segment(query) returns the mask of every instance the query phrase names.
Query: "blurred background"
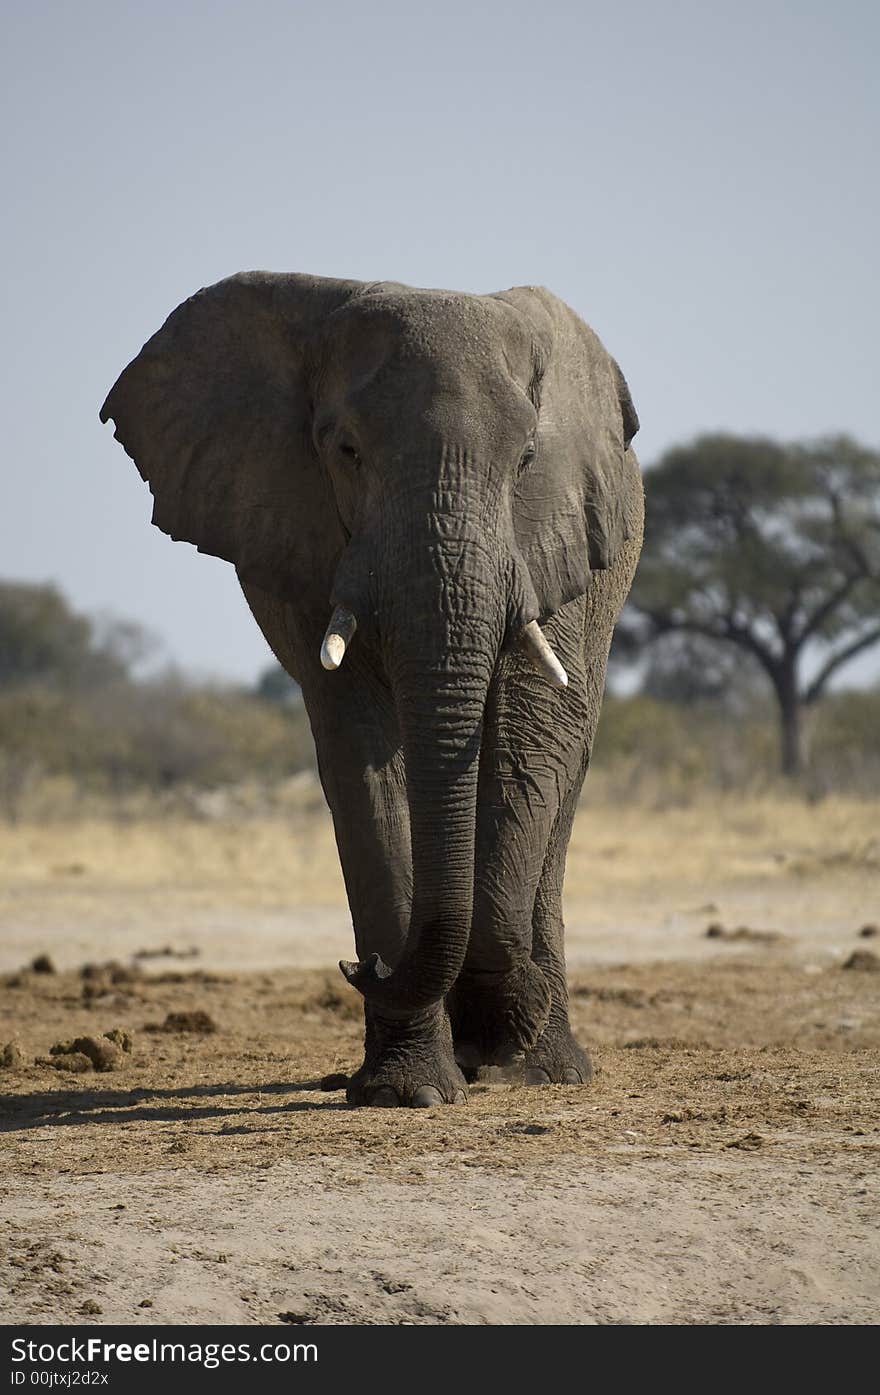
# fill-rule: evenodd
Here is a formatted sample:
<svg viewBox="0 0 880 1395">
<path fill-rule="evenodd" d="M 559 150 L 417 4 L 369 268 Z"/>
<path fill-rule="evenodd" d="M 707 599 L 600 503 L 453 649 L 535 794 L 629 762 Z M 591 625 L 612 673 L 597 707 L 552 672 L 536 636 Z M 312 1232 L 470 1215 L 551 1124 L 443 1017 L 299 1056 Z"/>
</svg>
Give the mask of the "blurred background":
<svg viewBox="0 0 880 1395">
<path fill-rule="evenodd" d="M 0 817 L 9 823 L 178 811 L 203 817 L 273 808 L 314 780 L 311 741 L 297 689 L 273 663 L 228 567 L 150 529 L 148 491 L 96 413 L 114 378 L 175 305 L 197 288 L 239 269 L 261 267 L 482 291 L 535 282 L 549 285 L 595 327 L 623 367 L 639 411 L 649 519 L 644 561 L 612 655 L 608 696 L 589 788 L 591 800 L 674 808 L 729 794 L 874 798 L 880 791 L 880 404 L 876 388 L 878 185 L 874 177 L 878 106 L 874 68 L 880 13 L 871 3 L 603 4 L 421 3 L 135 3 L 7 4 L 2 63 L 5 304 L 2 369 L 4 451 L 0 570 Z"/>
</svg>

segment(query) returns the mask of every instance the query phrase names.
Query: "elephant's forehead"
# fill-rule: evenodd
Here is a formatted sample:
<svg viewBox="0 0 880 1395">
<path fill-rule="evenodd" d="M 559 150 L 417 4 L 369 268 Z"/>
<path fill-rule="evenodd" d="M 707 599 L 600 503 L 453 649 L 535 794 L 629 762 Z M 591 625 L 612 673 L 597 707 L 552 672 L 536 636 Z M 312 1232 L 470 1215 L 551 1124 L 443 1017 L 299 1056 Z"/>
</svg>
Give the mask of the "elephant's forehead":
<svg viewBox="0 0 880 1395">
<path fill-rule="evenodd" d="M 437 372 L 446 369 L 452 373 L 503 370 L 527 384 L 531 376 L 532 339 L 524 320 L 512 307 L 493 298 L 438 290 L 417 290 L 382 284 L 357 297 L 333 318 L 334 323 L 329 327 L 334 348 L 362 360 L 371 361 L 377 369 L 382 362 L 422 359 Z"/>
</svg>

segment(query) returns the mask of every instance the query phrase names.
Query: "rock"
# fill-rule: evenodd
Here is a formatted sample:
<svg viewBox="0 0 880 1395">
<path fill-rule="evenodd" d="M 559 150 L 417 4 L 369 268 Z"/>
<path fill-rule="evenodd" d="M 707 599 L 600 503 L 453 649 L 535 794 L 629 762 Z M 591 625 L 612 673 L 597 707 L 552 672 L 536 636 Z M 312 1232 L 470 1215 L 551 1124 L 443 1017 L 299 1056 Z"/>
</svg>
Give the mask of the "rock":
<svg viewBox="0 0 880 1395">
<path fill-rule="evenodd" d="M 347 1089 L 349 1081 L 349 1075 L 343 1072 L 334 1072 L 322 1077 L 320 1084 L 320 1089 L 325 1092 L 330 1092 Z"/>
<path fill-rule="evenodd" d="M 51 1063 L 55 1069 L 77 1071 L 84 1068 L 71 1063 L 81 1058 L 85 1059 L 90 1067 L 99 1072 L 106 1072 L 116 1069 L 120 1063 L 123 1049 L 114 1039 L 108 1036 L 83 1036 L 72 1040 L 56 1042 L 50 1049 Z M 113 1029 L 119 1034 L 120 1029 Z"/>
<path fill-rule="evenodd" d="M 91 1060 L 85 1053 L 68 1051 L 47 1057 L 36 1058 L 35 1064 L 50 1067 L 56 1070 L 74 1073 L 84 1073 L 93 1069 Z"/>
<path fill-rule="evenodd" d="M 852 952 L 842 966 L 845 969 L 867 972 L 880 972 L 880 958 L 874 951 L 860 949 Z"/>
<path fill-rule="evenodd" d="M 81 1053 L 87 1056 L 92 1063 L 96 1071 L 101 1072 L 110 1071 L 116 1068 L 119 1063 L 121 1052 L 115 1042 L 106 1037 L 84 1036 L 74 1040 L 72 1044 L 72 1051 Z"/>
<path fill-rule="evenodd" d="M 779 932 L 771 930 L 759 930 L 746 926 L 742 926 L 729 930 L 719 923 L 715 922 L 709 925 L 705 932 L 705 937 L 724 940 L 768 944 L 779 942 L 785 937 Z"/>
<path fill-rule="evenodd" d="M 121 998 L 132 993 L 135 987 L 144 977 L 139 965 L 127 966 L 117 961 L 109 961 L 102 964 L 88 963 L 81 968 L 80 973 L 83 980 L 82 989 L 83 1000 L 90 1005 L 112 993 Z"/>
<path fill-rule="evenodd" d="M 80 969 L 80 975 L 83 980 L 100 985 L 109 985 L 116 986 L 137 981 L 143 978 L 143 972 L 138 965 L 126 965 L 115 959 L 104 963 L 87 963 Z"/>
<path fill-rule="evenodd" d="M 57 971 L 53 961 L 48 954 L 42 954 L 34 958 L 30 966 L 32 972 L 44 974 L 55 974 Z"/>
</svg>

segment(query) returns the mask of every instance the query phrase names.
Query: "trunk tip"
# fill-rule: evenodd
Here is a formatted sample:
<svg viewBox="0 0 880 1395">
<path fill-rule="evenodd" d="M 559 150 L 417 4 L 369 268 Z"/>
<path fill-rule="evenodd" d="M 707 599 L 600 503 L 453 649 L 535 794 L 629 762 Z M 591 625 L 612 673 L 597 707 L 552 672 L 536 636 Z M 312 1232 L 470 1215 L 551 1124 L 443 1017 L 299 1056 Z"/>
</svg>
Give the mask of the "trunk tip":
<svg viewBox="0 0 880 1395">
<path fill-rule="evenodd" d="M 391 968 L 382 960 L 378 953 L 374 953 L 363 961 L 351 961 L 339 960 L 339 967 L 347 981 L 362 994 L 366 994 L 369 990 L 369 985 L 379 980 L 388 978 L 392 972 Z"/>
</svg>

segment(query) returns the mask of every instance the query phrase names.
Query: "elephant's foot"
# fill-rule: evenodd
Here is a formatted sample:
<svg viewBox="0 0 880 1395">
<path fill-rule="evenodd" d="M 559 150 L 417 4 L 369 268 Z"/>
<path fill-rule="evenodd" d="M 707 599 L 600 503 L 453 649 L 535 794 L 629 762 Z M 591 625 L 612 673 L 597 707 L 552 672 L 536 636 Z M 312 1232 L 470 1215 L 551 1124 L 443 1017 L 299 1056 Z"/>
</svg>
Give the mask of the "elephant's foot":
<svg viewBox="0 0 880 1395">
<path fill-rule="evenodd" d="M 506 975 L 463 973 L 450 996 L 449 1007 L 455 1046 L 455 1058 L 466 1071 L 472 1072 L 481 1065 L 507 1065 L 522 1058 L 523 1054 L 536 1046 L 549 1019 L 551 1000 L 549 987 L 539 968 L 527 959 Z"/>
<path fill-rule="evenodd" d="M 467 1099 L 466 1082 L 454 1059 L 449 1021 L 444 1006 L 439 1006 L 407 1019 L 380 1018 L 372 1008 L 366 1008 L 365 1062 L 349 1080 L 346 1092 L 348 1103 L 355 1106 L 428 1108 L 436 1105 L 465 1103 Z"/>
<path fill-rule="evenodd" d="M 534 1048 L 525 1055 L 520 1078 L 525 1085 L 563 1084 L 572 1085 L 589 1084 L 593 1075 L 592 1063 L 588 1053 L 576 1042 L 566 1021 L 558 1022 L 552 1019 Z"/>
</svg>

